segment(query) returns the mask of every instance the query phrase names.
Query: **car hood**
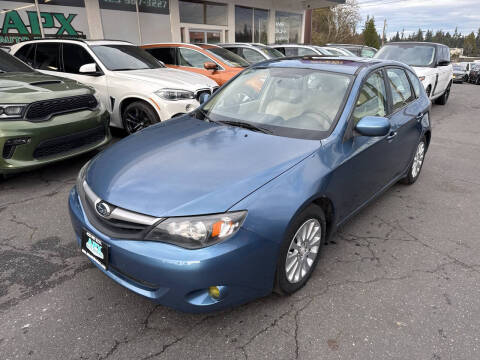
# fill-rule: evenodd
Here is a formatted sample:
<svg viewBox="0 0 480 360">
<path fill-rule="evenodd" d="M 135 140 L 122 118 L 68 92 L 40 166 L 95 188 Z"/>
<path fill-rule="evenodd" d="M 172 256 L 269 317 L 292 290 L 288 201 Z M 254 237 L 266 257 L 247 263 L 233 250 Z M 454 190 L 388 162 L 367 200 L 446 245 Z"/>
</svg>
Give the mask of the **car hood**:
<svg viewBox="0 0 480 360">
<path fill-rule="evenodd" d="M 203 75 L 185 71 L 169 68 L 160 68 L 158 69 L 132 70 L 130 71 L 120 71 L 114 72 L 117 76 L 121 76 L 123 79 L 127 78 L 131 80 L 149 84 L 156 90 L 163 88 L 186 89 L 186 90 L 195 91 L 200 89 L 216 87 L 218 86 L 214 81 Z"/>
<path fill-rule="evenodd" d="M 110 147 L 94 159 L 89 167 L 86 180 L 94 192 L 102 199 L 114 205 L 133 211 L 159 217 L 217 213 L 226 211 L 236 203 L 307 157 L 322 145 L 319 140 L 305 140 L 281 137 L 255 132 L 240 128 L 209 123 L 187 116 L 183 116 L 156 125 L 130 136 Z"/>
<path fill-rule="evenodd" d="M 36 101 L 62 97 L 79 95 L 91 93 L 91 89 L 81 84 L 76 81 L 48 75 L 36 72 L 30 73 L 9 73 L 0 75 L 0 101 L 3 103 L 30 103 Z"/>
</svg>

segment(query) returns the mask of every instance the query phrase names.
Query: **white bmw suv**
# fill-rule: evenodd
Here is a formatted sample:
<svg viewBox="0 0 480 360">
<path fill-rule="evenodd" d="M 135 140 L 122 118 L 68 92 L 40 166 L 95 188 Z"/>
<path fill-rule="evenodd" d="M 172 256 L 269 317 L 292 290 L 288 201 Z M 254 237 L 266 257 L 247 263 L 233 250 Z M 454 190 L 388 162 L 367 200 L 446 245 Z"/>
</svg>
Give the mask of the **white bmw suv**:
<svg viewBox="0 0 480 360">
<path fill-rule="evenodd" d="M 23 42 L 12 46 L 11 53 L 37 70 L 49 74 L 72 79 L 91 86 L 95 89 L 100 100 L 111 113 L 111 126 L 123 128 L 129 133 L 133 133 L 147 126 L 193 110 L 198 107 L 200 101 L 206 94 L 211 95 L 219 86 L 212 80 L 199 74 L 168 68 L 145 51 L 128 42 L 121 41 L 91 40 L 93 41 L 48 39 Z"/>
</svg>

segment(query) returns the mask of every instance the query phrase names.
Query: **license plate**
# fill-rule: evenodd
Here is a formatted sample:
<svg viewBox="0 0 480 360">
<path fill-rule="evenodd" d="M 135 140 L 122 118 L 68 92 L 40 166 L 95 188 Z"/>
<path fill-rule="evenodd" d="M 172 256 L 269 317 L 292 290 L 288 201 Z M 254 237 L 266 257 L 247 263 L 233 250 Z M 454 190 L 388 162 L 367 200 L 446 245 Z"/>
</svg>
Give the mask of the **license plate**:
<svg viewBox="0 0 480 360">
<path fill-rule="evenodd" d="M 82 238 L 81 251 L 86 255 L 92 260 L 99 265 L 106 271 L 108 264 L 108 245 L 103 242 L 95 236 L 88 231 L 84 231 Z"/>
</svg>

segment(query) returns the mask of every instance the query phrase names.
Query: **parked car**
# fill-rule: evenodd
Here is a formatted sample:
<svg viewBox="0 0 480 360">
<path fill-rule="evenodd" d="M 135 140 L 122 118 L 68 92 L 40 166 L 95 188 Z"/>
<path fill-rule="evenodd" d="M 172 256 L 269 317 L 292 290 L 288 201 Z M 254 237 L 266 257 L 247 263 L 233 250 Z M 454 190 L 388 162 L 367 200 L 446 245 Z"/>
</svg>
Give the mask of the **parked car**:
<svg viewBox="0 0 480 360">
<path fill-rule="evenodd" d="M 453 70 L 453 82 L 456 83 L 460 83 L 467 82 L 468 80 L 469 74 L 469 70 L 467 72 L 467 68 L 469 69 L 469 63 L 454 63 L 456 64 L 452 64 Z"/>
<path fill-rule="evenodd" d="M 323 49 L 335 56 L 343 56 L 354 57 L 358 57 L 357 55 L 345 49 L 333 47 L 329 46 L 331 47 L 324 47 Z"/>
<path fill-rule="evenodd" d="M 283 294 L 294 293 L 306 283 L 318 263 L 322 245 L 338 227 L 399 180 L 412 185 L 419 177 L 431 136 L 429 113 L 431 104 L 413 69 L 397 62 L 333 57 L 319 63 L 316 55 L 310 58 L 278 59 L 251 66 L 222 87 L 196 111 L 149 128 L 132 137 L 128 137 L 108 148 L 83 168 L 69 197 L 69 207 L 78 245 L 94 264 L 110 278 L 131 290 L 165 305 L 184 311 L 203 312 L 233 306 L 268 294 L 274 289 Z"/>
<path fill-rule="evenodd" d="M 44 73 L 73 79 L 91 86 L 96 89 L 102 102 L 111 114 L 111 126 L 123 128 L 130 134 L 150 125 L 193 110 L 199 105 L 198 99 L 205 94 L 211 94 L 218 86 L 215 82 L 204 76 L 174 69 L 167 68 L 147 52 L 127 42 L 122 41 L 92 40 L 37 40 L 20 43 L 12 46 L 11 53 L 35 68 Z"/>
<path fill-rule="evenodd" d="M 219 46 L 205 44 L 199 45 L 179 43 L 167 43 L 165 44 L 153 44 L 143 45 L 142 48 L 169 67 L 196 73 L 206 76 L 215 81 L 218 85 L 222 85 L 250 65 L 249 63 L 239 56 Z"/>
<path fill-rule="evenodd" d="M 273 48 L 263 44 L 253 43 L 235 43 L 231 44 L 218 44 L 228 50 L 240 56 L 244 59 L 250 64 L 254 64 L 262 61 L 284 57 L 284 54 Z"/>
<path fill-rule="evenodd" d="M 310 55 L 327 56 L 332 56 L 332 53 L 318 46 L 310 45 L 285 44 L 284 44 L 277 44 L 275 45 L 271 45 L 271 47 L 277 50 L 287 57 L 296 56 L 306 56 Z"/>
<path fill-rule="evenodd" d="M 373 58 L 377 52 L 378 50 L 372 47 L 366 46 L 367 45 L 345 44 L 327 44 L 326 47 L 331 47 L 339 49 L 343 49 L 347 50 L 355 55 L 355 56 L 369 58 Z"/>
<path fill-rule="evenodd" d="M 105 108 L 99 104 L 92 89 L 75 81 L 60 78 L 39 73 L 16 58 L 0 50 L 0 175 L 29 170 L 97 149 L 108 143 L 110 139 L 109 126 L 109 115 Z"/>
<path fill-rule="evenodd" d="M 382 47 L 375 56 L 376 59 L 382 59 L 395 60 L 412 66 L 419 77 L 430 99 L 438 104 L 442 105 L 446 104 L 450 95 L 451 87 L 453 80 L 453 69 L 450 59 L 450 51 L 447 46 L 440 44 L 424 42 L 400 42 L 396 43 L 390 43 Z"/>
<path fill-rule="evenodd" d="M 474 63 L 471 67 L 469 74 L 469 79 L 468 81 L 473 84 L 479 85 L 480 83 L 480 63 Z"/>
</svg>

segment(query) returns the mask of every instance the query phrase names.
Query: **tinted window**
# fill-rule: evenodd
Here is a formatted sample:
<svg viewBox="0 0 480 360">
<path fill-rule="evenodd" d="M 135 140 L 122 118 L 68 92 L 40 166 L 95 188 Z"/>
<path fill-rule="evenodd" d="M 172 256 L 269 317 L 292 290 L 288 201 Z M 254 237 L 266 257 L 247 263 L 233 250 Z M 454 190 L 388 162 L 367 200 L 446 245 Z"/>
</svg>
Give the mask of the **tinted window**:
<svg viewBox="0 0 480 360">
<path fill-rule="evenodd" d="M 387 96 L 384 79 L 382 73 L 376 72 L 369 76 L 368 80 L 365 82 L 360 91 L 353 115 L 355 124 L 361 119 L 366 116 L 378 116 L 385 117 L 387 114 Z"/>
<path fill-rule="evenodd" d="M 285 48 L 281 47 L 276 47 L 275 49 L 284 55 L 286 55 L 286 53 Z"/>
<path fill-rule="evenodd" d="M 154 57 L 142 49 L 132 45 L 93 45 L 91 49 L 108 70 L 115 71 L 122 71 L 148 69 L 154 69 L 163 67 Z"/>
<path fill-rule="evenodd" d="M 286 47 L 285 50 L 285 55 L 288 56 L 298 56 L 298 48 L 290 47 Z"/>
<path fill-rule="evenodd" d="M 177 64 L 176 63 L 175 58 L 175 48 L 161 47 L 157 48 L 154 48 L 146 49 L 147 53 L 148 52 L 156 58 L 166 64 L 173 65 Z"/>
<path fill-rule="evenodd" d="M 314 50 L 307 48 L 305 48 L 301 47 L 303 48 L 298 48 L 298 54 L 299 56 L 310 55 L 317 55 L 317 54 Z"/>
<path fill-rule="evenodd" d="M 33 69 L 32 69 L 19 60 L 13 56 L 3 51 L 0 51 L 0 74 L 2 73 L 15 72 L 33 72 Z"/>
<path fill-rule="evenodd" d="M 80 74 L 79 70 L 81 66 L 87 64 L 96 63 L 92 57 L 82 46 L 74 44 L 64 43 L 63 46 L 63 56 L 64 72 L 76 74 Z"/>
<path fill-rule="evenodd" d="M 415 93 L 416 97 L 418 98 L 422 92 L 423 87 L 419 80 L 418 76 L 409 71 L 407 71 L 407 73 L 413 86 Z"/>
<path fill-rule="evenodd" d="M 243 55 L 245 59 L 249 62 L 253 64 L 261 61 L 265 60 L 265 57 L 260 54 L 256 51 L 248 48 L 244 48 L 243 51 Z"/>
<path fill-rule="evenodd" d="M 224 48 L 218 47 L 204 47 L 205 50 L 210 53 L 218 59 L 219 59 L 229 66 L 234 67 L 248 67 L 250 64 L 241 57 L 234 53 Z"/>
<path fill-rule="evenodd" d="M 40 70 L 55 71 L 59 71 L 59 61 L 60 43 L 38 43 L 36 49 L 35 64 L 35 68 Z"/>
<path fill-rule="evenodd" d="M 29 44 L 20 48 L 18 52 L 15 53 L 15 56 L 27 64 L 33 67 L 34 63 L 35 49 L 35 44 Z"/>
<path fill-rule="evenodd" d="M 415 98 L 411 90 L 410 84 L 404 71 L 400 69 L 387 69 L 388 80 L 392 91 L 393 111 L 400 109 L 410 102 Z"/>
<path fill-rule="evenodd" d="M 178 48 L 178 65 L 183 66 L 199 68 L 204 69 L 204 62 L 213 62 L 210 58 L 203 54 L 197 51 L 191 49 L 185 48 Z"/>
</svg>

